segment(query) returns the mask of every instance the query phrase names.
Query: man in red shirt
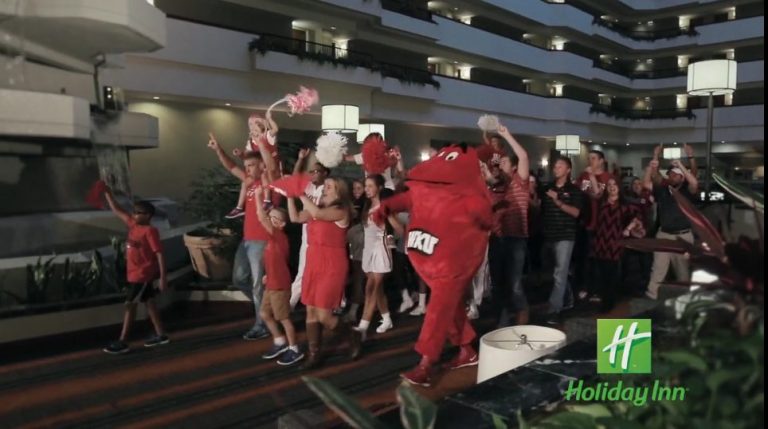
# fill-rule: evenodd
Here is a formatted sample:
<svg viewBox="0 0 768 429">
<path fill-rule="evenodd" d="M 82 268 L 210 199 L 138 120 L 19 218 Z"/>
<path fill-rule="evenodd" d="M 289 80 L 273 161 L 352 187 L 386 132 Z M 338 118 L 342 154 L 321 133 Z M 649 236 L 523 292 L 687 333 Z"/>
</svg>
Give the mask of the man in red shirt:
<svg viewBox="0 0 768 429">
<path fill-rule="evenodd" d="M 242 336 L 244 340 L 254 340 L 270 336 L 260 316 L 260 310 L 263 293 L 263 256 L 269 235 L 259 220 L 256 211 L 256 189 L 268 185 L 268 183 L 262 183 L 262 179 L 264 170 L 264 165 L 261 154 L 254 152 L 247 152 L 244 158 L 244 168 L 239 167 L 232 159 L 228 157 L 215 138 L 213 134 L 209 133 L 208 147 L 215 152 L 222 166 L 246 185 L 246 200 L 243 239 L 238 247 L 234 260 L 232 280 L 235 287 L 243 291 L 253 302 L 255 309 L 255 322 L 252 328 Z"/>
<path fill-rule="evenodd" d="M 145 346 L 150 347 L 168 343 L 170 338 L 164 333 L 159 313 L 153 299 L 156 294 L 153 283 L 157 280 L 160 291 L 164 291 L 167 287 L 166 269 L 158 230 L 150 225 L 150 221 L 155 212 L 155 208 L 151 203 L 144 201 L 137 202 L 134 206 L 133 213 L 129 214 L 120 207 L 114 200 L 111 190 L 107 187 L 105 195 L 110 208 L 128 227 L 128 236 L 126 242 L 127 289 L 123 325 L 120 339 L 104 348 L 104 352 L 112 354 L 121 354 L 129 352 L 129 347 L 126 341 L 135 316 L 137 302 L 144 302 L 156 334 L 145 341 Z"/>
</svg>

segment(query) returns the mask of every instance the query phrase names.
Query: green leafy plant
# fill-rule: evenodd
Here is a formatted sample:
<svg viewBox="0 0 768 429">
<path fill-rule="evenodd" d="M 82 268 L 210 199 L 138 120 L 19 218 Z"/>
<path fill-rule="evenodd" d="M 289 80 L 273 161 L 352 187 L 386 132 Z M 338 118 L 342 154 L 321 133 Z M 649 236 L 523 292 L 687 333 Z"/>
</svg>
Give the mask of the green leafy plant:
<svg viewBox="0 0 768 429">
<path fill-rule="evenodd" d="M 63 268 L 62 279 L 62 285 L 65 299 L 79 299 L 92 296 L 96 296 L 100 294 L 102 287 L 104 269 L 101 254 L 95 250 L 88 265 L 79 267 L 71 263 L 70 259 L 66 258 Z"/>
<path fill-rule="evenodd" d="M 207 229 L 197 232 L 204 235 L 209 235 L 221 230 L 227 230 L 237 234 L 242 230 L 242 218 L 234 219 L 224 219 L 225 214 L 229 212 L 236 203 L 240 186 L 240 182 L 225 170 L 219 167 L 207 169 L 201 172 L 198 179 L 192 182 L 190 186 L 192 190 L 188 199 L 183 203 L 183 211 L 198 220 L 208 222 Z"/>
<path fill-rule="evenodd" d="M 30 304 L 46 303 L 48 296 L 48 288 L 53 277 L 54 273 L 54 268 L 53 263 L 56 257 L 55 255 L 44 262 L 40 256 L 35 265 L 26 265 L 27 277 L 26 287 L 27 297 L 26 302 Z"/>
</svg>

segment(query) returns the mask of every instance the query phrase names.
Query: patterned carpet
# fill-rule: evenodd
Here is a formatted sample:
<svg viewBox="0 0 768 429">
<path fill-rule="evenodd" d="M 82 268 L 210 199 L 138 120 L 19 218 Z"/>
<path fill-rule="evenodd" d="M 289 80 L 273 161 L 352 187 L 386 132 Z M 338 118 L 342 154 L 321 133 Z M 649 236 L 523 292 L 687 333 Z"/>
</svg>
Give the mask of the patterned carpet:
<svg viewBox="0 0 768 429">
<path fill-rule="evenodd" d="M 220 308 L 184 309 L 185 322 L 172 324 L 173 314 L 165 316 L 172 339 L 170 344 L 150 349 L 144 348 L 141 340 L 131 343 L 132 353 L 116 356 L 106 355 L 100 350 L 104 339 L 116 335 L 116 327 L 93 334 L 67 337 L 64 343 L 30 344 L 6 349 L 0 369 L 0 427 L 111 428 L 215 428 L 275 428 L 279 417 L 291 412 L 309 409 L 309 427 L 331 427 L 340 425 L 338 421 L 305 386 L 299 376 L 307 374 L 327 380 L 355 397 L 372 411 L 385 411 L 394 407 L 394 389 L 399 383 L 398 373 L 413 366 L 418 358 L 412 349 L 422 319 L 406 317 L 396 320 L 396 329 L 381 335 L 374 334 L 364 349 L 364 356 L 358 361 L 350 361 L 339 346 L 329 354 L 323 367 L 308 373 L 300 371 L 297 366 L 283 367 L 259 357 L 270 345 L 270 339 L 248 342 L 239 337 L 250 326 L 246 304 L 227 304 L 237 309 Z M 439 381 L 437 388 L 423 392 L 433 400 L 471 385 L 475 376 L 475 368 L 457 371 Z M 135 332 L 140 339 L 147 331 L 147 326 L 138 326 Z M 196 314 L 197 326 L 189 321 L 189 314 Z M 205 312 L 217 314 L 206 317 Z"/>
</svg>

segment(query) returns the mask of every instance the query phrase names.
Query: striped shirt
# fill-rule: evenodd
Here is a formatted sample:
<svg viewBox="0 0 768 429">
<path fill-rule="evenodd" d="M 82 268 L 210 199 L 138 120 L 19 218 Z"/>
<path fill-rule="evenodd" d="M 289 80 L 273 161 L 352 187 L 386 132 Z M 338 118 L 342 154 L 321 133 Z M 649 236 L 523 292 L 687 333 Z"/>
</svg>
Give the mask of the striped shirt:
<svg viewBox="0 0 768 429">
<path fill-rule="evenodd" d="M 544 187 L 541 198 L 542 199 L 543 219 L 544 220 L 543 231 L 545 239 L 549 241 L 575 241 L 579 223 L 578 219 L 570 215 L 556 206 L 553 200 L 546 193 L 550 190 L 555 190 L 558 195 L 558 199 L 564 203 L 570 206 L 582 209 L 584 195 L 579 188 L 569 181 L 561 187 L 557 187 L 554 182 Z"/>
<path fill-rule="evenodd" d="M 528 181 L 523 179 L 515 172 L 511 177 L 505 193 L 504 199 L 507 203 L 506 207 L 500 217 L 500 236 L 524 238 L 528 238 L 528 211 L 530 198 L 529 193 Z"/>
</svg>

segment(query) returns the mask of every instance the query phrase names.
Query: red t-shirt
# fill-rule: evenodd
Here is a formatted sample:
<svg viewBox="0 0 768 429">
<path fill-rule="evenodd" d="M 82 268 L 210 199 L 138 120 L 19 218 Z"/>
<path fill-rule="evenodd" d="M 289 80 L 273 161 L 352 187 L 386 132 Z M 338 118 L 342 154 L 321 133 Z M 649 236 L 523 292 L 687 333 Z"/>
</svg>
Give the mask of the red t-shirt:
<svg viewBox="0 0 768 429">
<path fill-rule="evenodd" d="M 530 197 L 528 180 L 524 180 L 515 172 L 510 179 L 505 195 L 505 199 L 507 203 L 506 209 L 501 218 L 501 235 L 511 237 L 528 238 L 528 213 Z"/>
<path fill-rule="evenodd" d="M 255 204 L 256 197 L 255 194 L 255 189 L 261 185 L 261 181 L 256 180 L 247 188 L 246 195 L 245 209 L 244 230 L 243 240 L 267 241 L 269 239 L 269 235 L 259 220 Z M 263 202 L 259 201 L 260 205 Z"/>
<path fill-rule="evenodd" d="M 269 239 L 265 250 L 264 259 L 265 269 L 267 280 L 265 287 L 269 290 L 289 290 L 291 286 L 291 278 L 288 265 L 289 251 L 289 243 L 287 237 L 283 230 L 274 229 L 272 234 Z"/>
<path fill-rule="evenodd" d="M 597 222 L 598 200 L 592 193 L 592 186 L 588 172 L 583 172 L 574 184 L 586 195 L 590 202 L 582 207 L 582 212 L 579 216 L 587 230 L 592 231 L 594 230 Z M 603 172 L 595 175 L 599 186 L 600 190 L 604 192 L 608 181 L 614 176 L 606 171 Z"/>
<path fill-rule="evenodd" d="M 156 254 L 163 251 L 158 230 L 150 225 L 139 225 L 132 218 L 128 225 L 128 235 L 126 243 L 126 251 L 127 281 L 130 283 L 141 283 L 150 282 L 159 278 L 160 272 L 159 266 Z"/>
</svg>

